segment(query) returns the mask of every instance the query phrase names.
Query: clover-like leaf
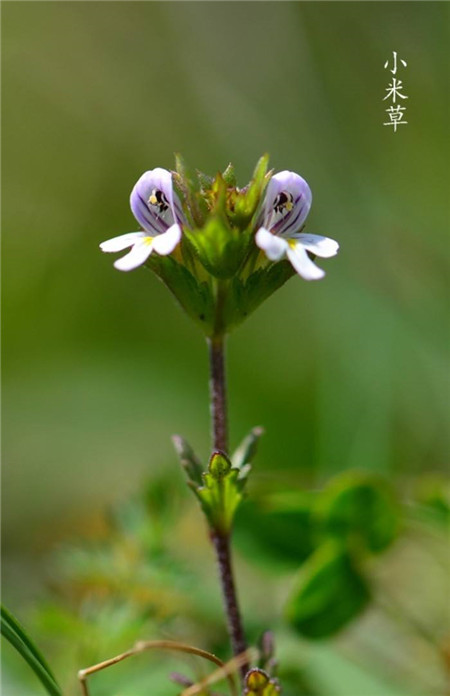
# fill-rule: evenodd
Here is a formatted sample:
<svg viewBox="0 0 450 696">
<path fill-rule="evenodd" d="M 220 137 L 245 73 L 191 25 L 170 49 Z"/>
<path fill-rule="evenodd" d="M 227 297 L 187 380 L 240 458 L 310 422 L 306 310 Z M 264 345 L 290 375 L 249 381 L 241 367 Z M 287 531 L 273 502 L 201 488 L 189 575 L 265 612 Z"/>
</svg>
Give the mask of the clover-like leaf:
<svg viewBox="0 0 450 696">
<path fill-rule="evenodd" d="M 316 517 L 318 525 L 324 535 L 339 539 L 355 552 L 379 553 L 392 543 L 397 533 L 399 524 L 399 511 L 391 489 L 382 479 L 370 473 L 355 471 L 350 471 L 340 475 L 333 479 L 319 496 L 316 511 Z"/>
<path fill-rule="evenodd" d="M 413 513 L 424 519 L 442 527 L 444 530 L 448 530 L 450 518 L 450 483 L 447 476 L 436 474 L 428 474 L 418 479 L 413 492 L 413 502 L 415 506 L 413 509 Z"/>
<path fill-rule="evenodd" d="M 262 496 L 245 501 L 239 510 L 234 533 L 236 543 L 244 555 L 270 571 L 278 573 L 283 570 L 287 571 L 295 569 L 313 553 L 315 546 L 315 529 L 313 525 L 312 514 L 314 494 L 302 491 L 294 491 L 282 495 L 276 494 Z"/>
<path fill-rule="evenodd" d="M 358 615 L 368 604 L 371 594 L 367 581 L 346 549 L 336 541 L 329 540 L 316 550 L 300 570 L 296 586 L 286 607 L 286 617 L 290 624 L 302 635 L 309 638 L 325 638 L 337 632 Z"/>
</svg>

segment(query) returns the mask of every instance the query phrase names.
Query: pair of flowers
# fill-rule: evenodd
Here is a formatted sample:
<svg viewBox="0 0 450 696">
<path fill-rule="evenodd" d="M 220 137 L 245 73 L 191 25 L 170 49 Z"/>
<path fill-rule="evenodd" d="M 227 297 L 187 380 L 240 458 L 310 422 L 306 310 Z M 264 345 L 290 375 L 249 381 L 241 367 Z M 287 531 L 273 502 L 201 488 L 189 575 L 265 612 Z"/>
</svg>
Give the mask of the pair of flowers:
<svg viewBox="0 0 450 696">
<path fill-rule="evenodd" d="M 275 262 L 287 257 L 297 273 L 308 281 L 322 278 L 326 274 L 311 259 L 308 252 L 323 258 L 334 256 L 340 247 L 337 242 L 324 236 L 302 233 L 302 229 L 311 206 L 312 194 L 307 182 L 295 172 L 283 171 L 271 176 L 256 227 L 255 242 L 271 261 Z M 145 263 L 153 251 L 162 256 L 171 254 L 181 240 L 182 226 L 187 224 L 179 199 L 174 191 L 171 173 L 161 167 L 144 173 L 133 188 L 130 198 L 131 210 L 144 230 L 119 236 L 101 243 L 100 248 L 105 252 L 118 252 L 131 247 L 129 252 L 113 264 L 116 268 L 123 271 L 129 271 Z"/>
</svg>

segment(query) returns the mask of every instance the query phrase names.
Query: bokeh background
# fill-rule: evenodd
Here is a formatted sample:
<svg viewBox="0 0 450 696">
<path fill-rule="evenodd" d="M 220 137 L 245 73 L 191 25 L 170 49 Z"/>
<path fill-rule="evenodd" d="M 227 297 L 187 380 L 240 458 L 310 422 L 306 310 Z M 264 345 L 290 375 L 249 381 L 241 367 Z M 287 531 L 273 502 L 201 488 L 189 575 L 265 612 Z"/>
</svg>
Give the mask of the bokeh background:
<svg viewBox="0 0 450 696">
<path fill-rule="evenodd" d="M 4 601 L 28 624 L 53 661 L 69 693 L 76 693 L 71 671 L 126 647 L 135 638 L 127 618 L 106 618 L 100 610 L 90 615 L 88 647 L 78 654 L 74 647 L 88 631 L 77 613 L 89 590 L 65 591 L 64 569 L 84 554 L 69 550 L 74 538 L 96 540 L 106 534 L 105 513 L 156 480 L 161 487 L 162 515 L 177 501 L 165 540 L 184 565 L 176 577 L 184 593 L 196 571 L 211 602 L 203 620 L 208 641 L 220 625 L 220 604 L 203 523 L 187 492 L 170 443 L 171 433 L 182 432 L 205 458 L 208 451 L 207 362 L 203 339 L 159 282 L 145 268 L 126 275 L 113 270 L 111 256 L 99 253 L 99 241 L 137 228 L 128 206 L 129 191 L 144 170 L 158 166 L 172 168 L 177 151 L 193 166 L 213 175 L 232 161 L 244 186 L 260 154 L 269 151 L 273 168 L 297 170 L 309 181 L 314 198 L 307 231 L 331 236 L 342 243 L 339 257 L 322 262 L 328 276 L 318 284 L 292 279 L 231 336 L 228 354 L 231 434 L 234 445 L 254 425 L 266 426 L 253 478 L 253 490 L 315 489 L 342 470 L 357 468 L 381 474 L 407 503 L 431 481 L 436 491 L 447 471 L 446 284 L 448 241 L 448 3 L 430 2 L 351 3 L 339 2 L 7 2 L 2 4 L 3 56 L 3 501 Z M 443 618 L 449 593 L 444 571 L 446 536 L 437 525 L 420 523 L 406 528 L 378 571 L 405 611 L 388 618 L 375 606 L 333 641 L 311 644 L 296 638 L 280 625 L 281 604 L 290 580 L 262 567 L 255 569 L 242 552 L 237 559 L 244 610 L 279 628 L 279 655 L 291 693 L 324 696 L 420 696 L 445 693 Z M 386 125 L 383 97 L 392 75 L 382 67 L 394 50 L 409 63 L 400 73 L 407 96 L 407 122 L 395 132 Z M 8 688 L 11 694 L 41 694 L 32 674 L 6 649 Z M 98 679 L 96 693 L 126 693 L 117 671 L 112 681 Z M 189 629 L 179 618 L 179 635 L 202 642 L 201 621 Z M 130 632 L 107 644 L 121 620 Z M 148 638 L 163 630 L 156 619 L 144 629 Z M 57 615 L 57 602 L 73 607 L 71 617 Z M 134 684 L 131 694 L 148 693 L 148 684 Z"/>
</svg>

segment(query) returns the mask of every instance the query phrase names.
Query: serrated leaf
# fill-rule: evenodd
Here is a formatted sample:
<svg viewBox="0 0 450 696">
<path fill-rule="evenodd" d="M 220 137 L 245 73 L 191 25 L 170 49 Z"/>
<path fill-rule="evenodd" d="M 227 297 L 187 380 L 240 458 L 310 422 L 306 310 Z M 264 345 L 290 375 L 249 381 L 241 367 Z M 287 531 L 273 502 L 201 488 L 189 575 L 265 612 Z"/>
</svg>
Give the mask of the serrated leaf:
<svg viewBox="0 0 450 696">
<path fill-rule="evenodd" d="M 214 316 L 215 308 L 210 286 L 207 282 L 201 282 L 186 268 L 169 256 L 162 257 L 152 254 L 147 261 L 147 266 L 153 270 L 172 293 L 186 313 L 199 325 L 208 336 L 214 329 Z"/>
<path fill-rule="evenodd" d="M 354 563 L 348 551 L 335 541 L 328 541 L 318 548 L 303 566 L 299 574 L 296 586 L 288 603 L 285 611 L 288 622 L 302 635 L 309 638 L 325 638 L 337 632 L 358 615 L 367 606 L 371 595 L 369 587 L 364 577 Z"/>
<path fill-rule="evenodd" d="M 2 635 L 11 643 L 33 670 L 50 696 L 62 696 L 62 691 L 47 663 L 33 642 L 24 629 L 13 615 L 2 605 L 0 626 Z"/>
<path fill-rule="evenodd" d="M 224 323 L 230 329 L 242 323 L 258 306 L 293 276 L 295 272 L 291 264 L 287 261 L 281 261 L 265 268 L 261 268 L 254 272 L 245 280 L 234 278 L 230 284 L 224 309 Z"/>
</svg>

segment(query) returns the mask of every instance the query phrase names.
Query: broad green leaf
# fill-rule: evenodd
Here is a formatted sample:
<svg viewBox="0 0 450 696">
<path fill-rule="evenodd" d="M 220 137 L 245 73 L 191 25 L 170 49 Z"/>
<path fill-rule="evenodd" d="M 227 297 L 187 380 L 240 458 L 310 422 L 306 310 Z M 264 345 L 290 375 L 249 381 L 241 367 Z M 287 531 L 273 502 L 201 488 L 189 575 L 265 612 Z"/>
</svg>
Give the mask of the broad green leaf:
<svg viewBox="0 0 450 696">
<path fill-rule="evenodd" d="M 436 474 L 434 475 L 426 475 L 419 480 L 415 488 L 414 495 L 415 510 L 418 516 L 447 529 L 450 521 L 450 483 L 445 477 Z"/>
<path fill-rule="evenodd" d="M 370 590 L 365 579 L 356 567 L 349 553 L 336 542 L 328 541 L 318 548 L 301 569 L 295 588 L 286 607 L 286 617 L 290 624 L 302 635 L 309 638 L 325 638 L 337 632 L 353 619 L 365 608 L 370 598 Z"/>
<path fill-rule="evenodd" d="M 309 651 L 309 656 L 304 670 L 316 687 L 319 696 L 414 696 L 408 689 L 407 693 L 398 683 L 390 683 L 388 670 L 384 674 L 369 664 L 358 665 L 355 659 L 341 654 L 334 648 L 327 645 L 317 644 Z M 418 691 L 414 690 L 416 696 Z"/>
<path fill-rule="evenodd" d="M 318 499 L 317 514 L 317 521 L 325 535 L 338 538 L 356 550 L 368 551 L 372 553 L 379 553 L 392 543 L 397 533 L 399 522 L 399 511 L 391 490 L 380 478 L 368 473 L 351 471 L 340 475 L 331 481 Z"/>
<path fill-rule="evenodd" d="M 239 510 L 236 520 L 234 536 L 237 545 L 245 556 L 257 563 L 275 572 L 279 572 L 281 568 L 287 570 L 296 569 L 314 550 L 314 543 L 311 513 L 312 498 L 311 494 L 300 492 L 287 496 L 267 496 L 254 500 L 245 501 Z"/>
<path fill-rule="evenodd" d="M 33 670 L 43 685 L 50 696 L 62 696 L 62 691 L 47 663 L 31 639 L 19 623 L 6 608 L 1 606 L 1 633 L 16 649 Z"/>
</svg>

